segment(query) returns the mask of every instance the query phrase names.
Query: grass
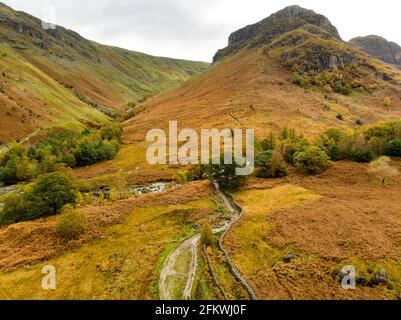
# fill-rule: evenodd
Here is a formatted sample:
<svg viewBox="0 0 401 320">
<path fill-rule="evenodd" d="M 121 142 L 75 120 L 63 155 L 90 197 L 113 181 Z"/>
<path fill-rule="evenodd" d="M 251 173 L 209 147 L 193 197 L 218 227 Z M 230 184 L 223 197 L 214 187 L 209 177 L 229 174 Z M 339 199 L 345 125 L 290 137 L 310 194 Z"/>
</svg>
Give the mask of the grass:
<svg viewBox="0 0 401 320">
<path fill-rule="evenodd" d="M 242 272 L 248 277 L 254 274 L 267 265 L 271 266 L 286 253 L 288 249 L 280 250 L 271 246 L 266 240 L 266 235 L 275 227 L 274 223 L 267 220 L 269 213 L 286 208 L 294 207 L 301 204 L 306 201 L 312 201 L 321 198 L 316 193 L 294 185 L 286 185 L 267 190 L 252 190 L 241 192 L 237 195 L 236 199 L 243 204 L 246 213 L 242 221 L 232 232 L 226 242 L 228 246 L 235 243 L 235 252 L 231 252 L 233 260 Z"/>
<path fill-rule="evenodd" d="M 209 272 L 207 263 L 200 249 L 198 253 L 199 255 L 199 259 L 196 276 L 194 281 L 193 290 L 193 296 L 195 300 L 215 300 L 222 299 L 217 291 L 218 290 L 214 285 Z"/>
<path fill-rule="evenodd" d="M 179 300 L 182 299 L 182 294 L 186 284 L 187 277 L 191 262 L 192 258 L 192 253 L 188 250 L 183 252 L 178 256 L 175 264 L 174 269 L 176 273 L 173 277 L 167 279 L 167 286 L 173 294 L 172 298 L 175 300 Z"/>
<path fill-rule="evenodd" d="M 129 105 L 141 103 L 156 94 L 167 90 L 202 72 L 208 67 L 207 63 L 157 57 L 114 47 L 106 46 L 84 39 L 75 33 L 57 25 L 57 37 L 44 32 L 37 20 L 28 15 L 17 12 L 1 4 L 0 11 L 4 21 L 0 27 L 0 53 L 1 57 L 0 68 L 5 75 L 0 77 L 0 88 L 4 95 L 0 100 L 0 104 L 7 115 L 0 132 L 0 138 L 9 141 L 16 137 L 21 138 L 43 125 L 85 126 L 89 123 L 101 124 L 108 119 L 100 110 L 112 110 L 120 113 L 128 111 Z M 10 26 L 23 25 L 33 36 L 27 36 Z M 10 126 L 7 131 L 4 124 Z"/>
<path fill-rule="evenodd" d="M 176 212 L 184 210 L 202 210 L 207 209 L 214 210 L 214 203 L 207 199 L 179 205 L 164 205 L 141 208 L 134 208 L 132 213 L 125 219 L 124 223 L 108 228 L 104 233 L 105 239 L 96 241 L 83 246 L 58 258 L 11 272 L 0 272 L 0 298 L 5 299 L 128 299 L 153 299 L 157 294 L 155 286 L 162 261 L 173 248 L 173 244 L 185 239 L 194 232 L 191 221 L 187 221 Z M 42 273 L 42 266 L 51 264 L 57 268 L 57 289 L 53 291 L 46 291 L 41 289 Z"/>
<path fill-rule="evenodd" d="M 336 264 L 331 267 L 331 272 L 340 271 L 344 266 L 349 265 L 354 267 L 356 271 L 356 277 L 358 278 L 362 276 L 368 282 L 375 278 L 375 274 L 381 270 L 385 270 L 387 279 L 387 283 L 379 286 L 383 290 L 385 294 L 388 298 L 393 300 L 397 300 L 401 298 L 401 286 L 400 282 L 401 276 L 401 262 L 388 259 L 382 259 L 378 261 L 373 262 L 367 261 L 358 257 L 354 257 L 347 261 L 342 261 L 341 264 Z M 357 283 L 357 286 L 363 286 L 367 287 L 369 284 L 361 284 Z"/>
</svg>

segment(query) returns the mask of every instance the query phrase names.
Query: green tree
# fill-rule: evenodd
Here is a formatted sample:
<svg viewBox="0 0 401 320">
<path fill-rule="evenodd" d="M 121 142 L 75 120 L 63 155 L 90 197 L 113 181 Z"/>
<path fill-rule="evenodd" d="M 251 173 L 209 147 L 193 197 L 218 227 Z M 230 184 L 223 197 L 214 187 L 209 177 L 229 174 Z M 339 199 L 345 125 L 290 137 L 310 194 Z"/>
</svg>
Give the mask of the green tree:
<svg viewBox="0 0 401 320">
<path fill-rule="evenodd" d="M 233 158 L 232 164 L 225 164 L 224 154 L 220 159 L 220 164 L 211 164 L 207 166 L 207 175 L 210 180 L 217 182 L 222 189 L 233 190 L 238 189 L 245 179 L 247 177 L 237 175 L 236 169 L 242 167 L 236 163 Z"/>
<path fill-rule="evenodd" d="M 386 155 L 394 157 L 401 157 L 401 139 L 394 139 L 389 142 L 386 147 L 385 150 Z"/>
<path fill-rule="evenodd" d="M 264 152 L 257 156 L 255 163 L 257 170 L 256 175 L 261 178 L 274 178 L 283 177 L 287 175 L 287 170 L 285 161 L 280 151 L 276 149 L 273 151 L 269 150 Z"/>
<path fill-rule="evenodd" d="M 355 143 L 353 150 L 353 156 L 356 161 L 362 163 L 368 163 L 372 161 L 374 157 L 374 153 L 371 147 L 371 146 L 366 143 L 366 140 L 363 135 L 361 135 L 356 138 Z"/>
<path fill-rule="evenodd" d="M 202 226 L 201 231 L 201 241 L 202 245 L 204 245 L 212 247 L 215 245 L 215 238 L 211 227 L 208 223 L 204 223 Z"/>
<path fill-rule="evenodd" d="M 274 150 L 276 146 L 276 139 L 273 133 L 270 133 L 268 137 L 264 140 L 261 142 L 263 150 L 267 151 L 268 150 Z"/>
<path fill-rule="evenodd" d="M 90 165 L 96 162 L 97 160 L 97 153 L 93 145 L 86 143 L 82 143 L 75 152 L 74 155 L 78 166 L 82 167 Z"/>
<path fill-rule="evenodd" d="M 309 146 L 304 151 L 296 153 L 294 157 L 295 161 L 295 165 L 299 171 L 308 174 L 318 174 L 323 172 L 330 168 L 331 164 L 328 157 L 324 151 L 319 148 L 315 146 Z"/>
<path fill-rule="evenodd" d="M 26 220 L 27 216 L 26 215 L 26 206 L 24 198 L 21 194 L 15 193 L 11 193 L 4 195 L 2 200 L 4 204 L 4 207 L 1 213 L 1 225 L 7 225 Z"/>
<path fill-rule="evenodd" d="M 119 141 L 120 141 L 122 136 L 122 131 L 123 133 L 121 126 L 116 124 L 110 124 L 102 128 L 101 133 L 101 138 L 104 140 L 111 140 L 115 139 Z"/>
<path fill-rule="evenodd" d="M 63 173 L 59 172 L 54 172 L 56 173 L 47 174 L 40 176 L 35 183 L 31 191 L 26 195 L 29 206 L 29 215 L 34 219 L 40 217 L 54 215 L 67 204 L 75 204 L 77 199 L 77 192 L 70 178 Z"/>
</svg>

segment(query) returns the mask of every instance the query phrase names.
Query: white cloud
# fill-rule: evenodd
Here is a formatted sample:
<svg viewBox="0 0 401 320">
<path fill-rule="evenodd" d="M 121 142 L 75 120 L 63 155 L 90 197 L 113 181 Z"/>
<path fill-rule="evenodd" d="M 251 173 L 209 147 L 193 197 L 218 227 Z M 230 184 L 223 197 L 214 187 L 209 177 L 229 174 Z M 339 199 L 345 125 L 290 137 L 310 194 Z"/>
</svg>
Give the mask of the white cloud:
<svg viewBox="0 0 401 320">
<path fill-rule="evenodd" d="M 217 50 L 225 46 L 230 33 L 246 25 L 255 23 L 286 6 L 296 4 L 326 15 L 338 29 L 345 41 L 357 36 L 376 34 L 401 44 L 401 30 L 399 20 L 401 9 L 401 2 L 397 0 L 339 0 L 335 1 L 313 0 L 239 0 L 80 0 L 61 1 L 57 0 L 5 0 L 4 2 L 15 9 L 21 10 L 43 19 L 48 18 L 49 6 L 54 6 L 56 23 L 78 32 L 85 37 L 98 42 L 156 55 L 199 60 L 210 61 Z"/>
</svg>

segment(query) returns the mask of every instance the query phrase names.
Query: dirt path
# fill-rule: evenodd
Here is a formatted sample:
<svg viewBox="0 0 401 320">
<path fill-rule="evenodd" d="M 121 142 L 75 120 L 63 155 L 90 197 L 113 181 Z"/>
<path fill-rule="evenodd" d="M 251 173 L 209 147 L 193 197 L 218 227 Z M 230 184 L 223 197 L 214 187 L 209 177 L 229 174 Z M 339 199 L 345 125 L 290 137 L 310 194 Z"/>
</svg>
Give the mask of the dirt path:
<svg viewBox="0 0 401 320">
<path fill-rule="evenodd" d="M 160 300 L 171 300 L 180 299 L 187 300 L 191 299 L 193 286 L 196 274 L 198 262 L 198 249 L 200 238 L 200 233 L 186 240 L 168 256 L 160 274 L 159 287 Z M 215 183 L 216 192 L 223 201 L 226 207 L 233 217 L 231 221 L 223 226 L 222 227 L 213 229 L 213 233 L 216 234 L 224 232 L 220 240 L 220 246 L 225 254 L 231 269 L 234 275 L 244 286 L 250 294 L 253 300 L 257 298 L 254 295 L 253 291 L 232 263 L 227 252 L 222 245 L 225 236 L 234 224 L 239 220 L 241 216 L 231 202 L 220 189 L 217 183 Z M 191 260 L 185 274 L 176 270 L 181 268 L 178 264 L 179 259 L 183 254 L 191 254 Z M 175 283 L 179 283 L 183 277 L 185 280 L 185 285 L 181 297 L 176 297 L 175 286 L 170 284 L 171 279 Z"/>
<path fill-rule="evenodd" d="M 160 275 L 159 289 L 160 299 L 163 300 L 172 300 L 176 299 L 172 290 L 168 284 L 169 278 L 181 276 L 176 269 L 176 264 L 179 257 L 187 251 L 190 251 L 192 256 L 191 260 L 190 269 L 189 269 L 186 283 L 182 298 L 186 300 L 191 296 L 192 284 L 196 273 L 197 259 L 198 261 L 197 251 L 196 249 L 201 235 L 197 235 L 185 241 L 174 251 L 170 255 L 167 259 L 163 268 Z"/>
</svg>

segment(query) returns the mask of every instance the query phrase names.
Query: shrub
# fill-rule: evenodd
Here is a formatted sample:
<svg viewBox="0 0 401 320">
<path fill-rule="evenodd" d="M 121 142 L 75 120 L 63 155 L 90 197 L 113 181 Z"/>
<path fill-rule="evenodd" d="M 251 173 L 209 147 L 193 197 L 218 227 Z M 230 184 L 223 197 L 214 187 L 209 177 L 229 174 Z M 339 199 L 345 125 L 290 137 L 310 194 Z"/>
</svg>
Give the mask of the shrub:
<svg viewBox="0 0 401 320">
<path fill-rule="evenodd" d="M 283 177 L 287 175 L 287 170 L 285 161 L 282 155 L 277 149 L 273 151 L 266 151 L 259 155 L 255 161 L 255 164 L 258 169 L 256 175 L 261 178 L 276 178 Z"/>
<path fill-rule="evenodd" d="M 40 217 L 54 215 L 67 204 L 75 204 L 77 199 L 77 191 L 72 182 L 64 173 L 58 172 L 54 173 L 43 175 L 38 178 L 31 192 L 26 195 L 29 206 L 29 214 L 33 219 Z"/>
<path fill-rule="evenodd" d="M 270 159 L 271 171 L 272 177 L 278 178 L 279 177 L 283 177 L 287 176 L 288 173 L 286 164 L 282 154 L 279 150 L 275 149 L 273 152 L 271 160 Z"/>
<path fill-rule="evenodd" d="M 202 245 L 210 246 L 213 247 L 215 243 L 215 238 L 212 229 L 208 223 L 204 223 L 202 226 L 201 231 L 201 241 Z"/>
<path fill-rule="evenodd" d="M 288 164 L 294 164 L 294 155 L 298 150 L 297 146 L 293 143 L 289 141 L 287 141 L 283 143 L 282 152 L 284 159 Z"/>
<path fill-rule="evenodd" d="M 1 225 L 6 225 L 11 224 L 22 221 L 26 220 L 25 204 L 23 196 L 19 194 L 15 193 L 10 193 L 5 195 L 4 195 L 2 200 L 4 204 L 4 207 L 1 213 Z"/>
<path fill-rule="evenodd" d="M 355 141 L 355 143 L 353 151 L 353 157 L 355 161 L 362 163 L 368 163 L 372 161 L 375 155 L 371 147 L 367 144 L 365 139 L 363 135 L 360 135 Z"/>
<path fill-rule="evenodd" d="M 57 234 L 61 237 L 67 240 L 71 240 L 80 236 L 84 232 L 85 228 L 85 219 L 84 215 L 76 210 L 70 205 L 66 205 L 63 209 L 61 215 L 57 218 L 56 229 Z"/>
<path fill-rule="evenodd" d="M 362 120 L 361 119 L 357 119 L 355 123 L 357 124 L 355 125 L 362 126 L 364 124 Z"/>
<path fill-rule="evenodd" d="M 87 166 L 93 164 L 97 162 L 97 154 L 93 144 L 84 143 L 79 146 L 79 148 L 75 151 L 74 155 L 78 166 L 82 167 Z"/>
<path fill-rule="evenodd" d="M 101 133 L 101 138 L 104 140 L 116 140 L 120 141 L 122 136 L 122 127 L 119 125 L 114 124 L 110 124 L 102 128 Z"/>
<path fill-rule="evenodd" d="M 353 150 L 355 141 L 353 136 L 352 135 L 347 133 L 343 133 L 340 138 L 339 142 L 338 143 L 338 156 L 336 160 L 352 160 L 353 158 Z"/>
<path fill-rule="evenodd" d="M 401 139 L 394 139 L 389 142 L 386 147 L 385 150 L 386 155 L 396 157 L 401 157 Z"/>
<path fill-rule="evenodd" d="M 384 156 L 377 159 L 369 164 L 369 172 L 373 174 L 379 179 L 382 184 L 384 184 L 389 181 L 393 178 L 398 175 L 398 170 L 390 165 L 391 159 L 387 157 Z"/>
<path fill-rule="evenodd" d="M 390 107 L 392 103 L 392 102 L 391 98 L 387 97 L 386 96 L 383 100 L 383 105 L 387 107 Z"/>
<path fill-rule="evenodd" d="M 270 133 L 268 137 L 264 140 L 261 142 L 263 150 L 274 150 L 276 145 L 276 140 L 273 133 Z"/>
<path fill-rule="evenodd" d="M 355 150 L 354 157 L 355 161 L 361 163 L 368 163 L 372 161 L 374 159 L 375 155 L 373 151 L 369 146 L 366 146 L 362 148 L 356 151 Z"/>
<path fill-rule="evenodd" d="M 352 91 L 350 84 L 341 82 L 337 82 L 332 85 L 332 88 L 334 91 L 343 95 L 350 95 Z"/>
<path fill-rule="evenodd" d="M 295 165 L 299 171 L 308 174 L 318 174 L 323 172 L 327 170 L 331 165 L 328 157 L 324 151 L 319 148 L 315 146 L 312 146 L 305 149 L 305 151 L 296 153 L 294 157 Z"/>
<path fill-rule="evenodd" d="M 194 181 L 197 180 L 202 180 L 206 178 L 207 178 L 207 168 L 205 165 L 199 164 L 200 165 L 195 165 L 190 168 L 189 173 Z"/>
<path fill-rule="evenodd" d="M 221 156 L 220 160 L 220 164 L 211 164 L 207 166 L 207 175 L 210 180 L 217 182 L 222 189 L 235 190 L 239 188 L 242 183 L 245 179 L 245 177 L 236 174 L 236 169 L 242 167 L 236 163 L 234 159 L 232 164 L 224 164 L 224 156 Z"/>
<path fill-rule="evenodd" d="M 176 177 L 176 179 L 179 184 L 183 184 L 187 183 L 191 181 L 193 181 L 193 177 L 191 172 L 190 171 L 182 170 L 178 170 L 175 175 Z"/>
<path fill-rule="evenodd" d="M 373 137 L 369 140 L 369 144 L 376 155 L 383 155 L 385 147 L 386 144 L 384 139 L 377 137 Z"/>
</svg>

